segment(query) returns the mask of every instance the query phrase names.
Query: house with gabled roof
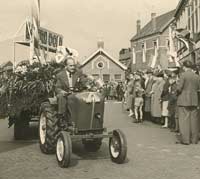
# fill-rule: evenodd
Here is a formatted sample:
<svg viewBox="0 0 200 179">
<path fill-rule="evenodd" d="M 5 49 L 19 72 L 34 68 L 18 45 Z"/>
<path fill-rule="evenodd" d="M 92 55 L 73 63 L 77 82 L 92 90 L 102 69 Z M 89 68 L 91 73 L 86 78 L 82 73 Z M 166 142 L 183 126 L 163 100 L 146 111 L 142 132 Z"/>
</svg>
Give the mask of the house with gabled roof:
<svg viewBox="0 0 200 179">
<path fill-rule="evenodd" d="M 105 82 L 115 81 L 116 82 L 124 81 L 125 79 L 125 72 L 127 69 L 127 67 L 107 53 L 104 49 L 104 43 L 101 41 L 99 41 L 98 44 L 98 49 L 86 59 L 81 63 L 81 68 L 84 73 L 90 75 L 97 79 L 101 79 Z"/>
<path fill-rule="evenodd" d="M 151 19 L 142 29 L 141 26 L 141 21 L 137 19 L 137 34 L 130 40 L 131 42 L 132 56 L 132 70 L 141 69 L 154 68 L 158 66 L 164 69 L 174 65 L 174 62 L 173 62 L 169 60 L 170 56 L 168 54 L 170 50 L 169 32 L 169 28 L 171 24 L 174 20 L 174 16 L 175 10 L 166 13 L 156 17 L 156 13 L 152 13 L 151 15 Z"/>
</svg>

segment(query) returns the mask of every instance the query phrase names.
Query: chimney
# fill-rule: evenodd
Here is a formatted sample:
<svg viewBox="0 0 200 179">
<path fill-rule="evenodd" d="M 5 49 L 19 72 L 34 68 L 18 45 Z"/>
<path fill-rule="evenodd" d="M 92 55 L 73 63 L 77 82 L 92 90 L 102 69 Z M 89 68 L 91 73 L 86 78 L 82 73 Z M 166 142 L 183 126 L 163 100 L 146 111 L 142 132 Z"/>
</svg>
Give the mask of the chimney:
<svg viewBox="0 0 200 179">
<path fill-rule="evenodd" d="M 104 49 L 104 41 L 102 40 L 98 40 L 97 44 L 98 50 L 99 48 Z"/>
<path fill-rule="evenodd" d="M 141 29 L 141 20 L 137 20 L 137 28 L 136 26 L 137 30 L 137 34 L 139 34 Z"/>
<path fill-rule="evenodd" d="M 156 29 L 156 13 L 151 13 L 151 18 L 153 31 L 157 30 Z"/>
</svg>

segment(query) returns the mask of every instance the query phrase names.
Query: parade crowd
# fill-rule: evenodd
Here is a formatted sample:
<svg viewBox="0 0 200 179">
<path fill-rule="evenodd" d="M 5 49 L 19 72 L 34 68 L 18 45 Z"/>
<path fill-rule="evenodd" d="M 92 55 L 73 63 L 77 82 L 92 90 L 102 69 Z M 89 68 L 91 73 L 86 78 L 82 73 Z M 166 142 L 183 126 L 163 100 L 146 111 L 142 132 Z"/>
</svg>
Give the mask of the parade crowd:
<svg viewBox="0 0 200 179">
<path fill-rule="evenodd" d="M 127 115 L 131 118 L 133 123 L 141 123 L 144 121 L 149 121 L 160 125 L 164 128 L 169 128 L 172 132 L 176 132 L 177 139 L 176 143 L 186 144 L 187 145 L 192 143 L 197 144 L 199 140 L 200 122 L 199 118 L 200 116 L 199 104 L 200 78 L 198 74 L 197 66 L 190 61 L 184 61 L 182 66 L 164 70 L 160 69 L 156 69 L 138 70 L 129 74 L 124 82 L 110 82 L 104 83 L 98 91 L 104 94 L 105 100 L 115 100 L 122 101 L 123 110 L 127 111 Z M 0 94 L 4 94 L 4 88 L 6 85 L 0 84 Z M 1 79 L 1 83 L 8 84 L 6 81 Z"/>
<path fill-rule="evenodd" d="M 193 143 L 197 144 L 199 139 L 199 135 L 198 104 L 198 92 L 200 88 L 200 84 L 199 77 L 196 73 L 197 72 L 194 65 L 189 61 L 185 61 L 182 68 L 174 68 L 165 70 L 157 69 L 149 69 L 145 71 L 139 70 L 133 73 L 130 73 L 126 81 L 122 86 L 122 84 L 118 84 L 119 91 L 117 96 L 121 96 L 122 91 L 123 93 L 123 98 L 117 98 L 125 105 L 125 110 L 129 112 L 127 116 L 132 117 L 134 123 L 140 123 L 146 120 L 160 125 L 164 128 L 169 128 L 172 132 L 176 132 L 177 139 L 176 143 L 188 144 Z"/>
</svg>

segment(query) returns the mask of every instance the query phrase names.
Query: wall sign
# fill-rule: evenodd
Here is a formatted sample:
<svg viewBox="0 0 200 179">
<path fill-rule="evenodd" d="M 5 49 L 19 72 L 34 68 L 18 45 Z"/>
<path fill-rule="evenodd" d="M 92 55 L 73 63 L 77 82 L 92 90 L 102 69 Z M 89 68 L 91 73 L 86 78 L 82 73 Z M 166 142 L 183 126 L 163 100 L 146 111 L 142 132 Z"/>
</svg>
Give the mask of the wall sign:
<svg viewBox="0 0 200 179">
<path fill-rule="evenodd" d="M 39 35 L 41 43 L 41 44 L 43 47 L 55 50 L 57 49 L 57 46 L 63 46 L 63 36 L 54 32 L 48 30 L 44 28 L 42 28 L 40 27 L 38 31 L 39 31 Z M 28 41 L 30 40 L 30 35 L 29 33 L 27 23 L 26 25 L 25 36 L 25 40 Z M 30 33 L 32 34 L 32 30 Z M 30 27 L 30 24 L 29 25 Z"/>
</svg>

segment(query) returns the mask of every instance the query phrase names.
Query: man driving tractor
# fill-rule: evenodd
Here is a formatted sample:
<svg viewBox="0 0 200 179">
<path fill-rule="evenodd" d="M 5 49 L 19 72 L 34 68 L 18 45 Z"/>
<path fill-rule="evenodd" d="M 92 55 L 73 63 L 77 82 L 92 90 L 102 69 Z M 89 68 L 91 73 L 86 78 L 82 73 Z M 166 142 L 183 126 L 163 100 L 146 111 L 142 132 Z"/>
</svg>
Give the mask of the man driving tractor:
<svg viewBox="0 0 200 179">
<path fill-rule="evenodd" d="M 57 79 L 56 84 L 57 103 L 55 104 L 53 99 L 50 100 L 41 104 L 41 108 L 39 125 L 40 147 L 41 151 L 47 154 L 55 152 L 58 163 L 61 168 L 69 167 L 71 159 L 72 147 L 72 140 L 79 139 L 82 143 L 87 151 L 92 152 L 98 151 L 101 147 L 103 138 L 109 138 L 109 151 L 112 161 L 116 163 L 124 163 L 127 153 L 127 144 L 125 136 L 121 130 L 117 129 L 107 133 L 105 128 L 103 127 L 104 117 L 104 99 L 99 92 L 93 91 L 93 88 L 90 88 L 92 79 L 88 79 L 88 76 L 84 75 L 75 62 L 74 58 L 65 56 L 63 61 L 65 67 L 57 74 L 56 79 Z"/>
<path fill-rule="evenodd" d="M 67 106 L 67 100 L 66 96 L 68 96 L 74 88 L 78 87 L 78 86 L 84 78 L 84 76 L 81 70 L 78 68 L 74 58 L 70 56 L 64 58 L 64 65 L 65 67 L 57 74 L 56 79 L 56 89 L 58 104 L 58 117 L 60 121 L 66 121 L 68 125 L 72 125 L 70 118 L 69 113 Z"/>
</svg>

